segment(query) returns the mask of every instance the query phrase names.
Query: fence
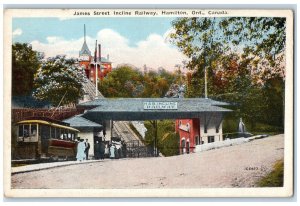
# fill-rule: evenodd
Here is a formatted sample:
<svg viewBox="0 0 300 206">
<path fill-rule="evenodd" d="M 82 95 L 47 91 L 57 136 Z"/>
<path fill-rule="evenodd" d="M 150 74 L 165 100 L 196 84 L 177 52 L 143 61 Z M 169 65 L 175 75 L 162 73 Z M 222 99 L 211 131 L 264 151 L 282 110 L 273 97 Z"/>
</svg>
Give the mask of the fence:
<svg viewBox="0 0 300 206">
<path fill-rule="evenodd" d="M 59 110 L 51 109 L 34 109 L 26 108 L 23 108 L 19 109 L 12 109 L 12 122 L 17 122 L 25 119 L 31 117 L 46 117 L 58 120 L 61 120 L 69 118 L 75 115 L 77 115 L 83 113 L 83 111 L 75 108 L 57 109 Z"/>
<path fill-rule="evenodd" d="M 146 157 L 152 157 L 154 155 L 153 151 L 154 150 L 149 147 L 145 146 L 142 144 L 140 144 L 140 141 L 136 140 L 131 140 L 133 141 L 126 142 L 126 149 L 127 157 L 133 158 Z"/>
</svg>

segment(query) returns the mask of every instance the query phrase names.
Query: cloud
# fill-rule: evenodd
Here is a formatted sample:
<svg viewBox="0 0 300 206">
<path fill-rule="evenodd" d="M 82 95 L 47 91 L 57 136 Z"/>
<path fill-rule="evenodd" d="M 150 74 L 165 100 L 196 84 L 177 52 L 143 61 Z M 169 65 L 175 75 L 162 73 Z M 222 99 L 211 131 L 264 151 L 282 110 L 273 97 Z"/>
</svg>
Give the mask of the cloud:
<svg viewBox="0 0 300 206">
<path fill-rule="evenodd" d="M 22 29 L 18 28 L 14 30 L 12 34 L 13 36 L 14 37 L 22 35 L 23 32 Z"/>
<path fill-rule="evenodd" d="M 163 36 L 156 34 L 151 34 L 145 39 L 136 43 L 134 46 L 129 46 L 129 40 L 114 30 L 108 29 L 102 29 L 97 34 L 96 38 L 92 38 L 88 36 L 86 38 L 89 48 L 93 54 L 95 46 L 95 41 L 96 39 L 101 43 L 102 51 L 102 56 L 106 57 L 109 53 L 110 59 L 113 63 L 113 67 L 115 67 L 119 64 L 123 64 L 125 63 L 132 64 L 142 69 L 145 64 L 149 67 L 155 69 L 159 67 L 163 67 L 169 70 L 173 69 L 175 64 L 181 64 L 185 57 L 173 46 L 169 43 L 166 39 L 171 30 L 167 31 Z M 53 56 L 60 54 L 65 54 L 69 57 L 77 57 L 83 43 L 83 38 L 70 40 L 66 40 L 59 37 L 54 37 L 52 36 L 47 38 L 47 42 L 43 43 L 36 41 L 31 42 L 33 49 L 40 51 L 45 53 L 46 57 Z"/>
</svg>

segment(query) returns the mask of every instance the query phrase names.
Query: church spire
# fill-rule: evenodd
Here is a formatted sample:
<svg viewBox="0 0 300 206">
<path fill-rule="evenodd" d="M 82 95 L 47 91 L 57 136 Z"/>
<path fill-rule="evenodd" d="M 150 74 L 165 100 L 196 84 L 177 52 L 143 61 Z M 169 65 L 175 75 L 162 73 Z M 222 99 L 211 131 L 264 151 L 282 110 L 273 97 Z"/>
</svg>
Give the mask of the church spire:
<svg viewBox="0 0 300 206">
<path fill-rule="evenodd" d="M 84 42 L 86 42 L 86 28 L 84 23 Z"/>
<path fill-rule="evenodd" d="M 86 43 L 86 28 L 84 23 L 84 42 L 80 51 L 79 52 L 79 56 L 91 56 L 91 53 Z"/>
</svg>

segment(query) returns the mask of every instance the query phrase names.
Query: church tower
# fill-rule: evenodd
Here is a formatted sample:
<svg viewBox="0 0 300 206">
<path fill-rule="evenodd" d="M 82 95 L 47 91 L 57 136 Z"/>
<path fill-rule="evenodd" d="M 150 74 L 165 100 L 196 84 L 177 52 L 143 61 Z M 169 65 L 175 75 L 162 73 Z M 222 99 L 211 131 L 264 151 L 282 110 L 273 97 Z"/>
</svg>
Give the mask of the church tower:
<svg viewBox="0 0 300 206">
<path fill-rule="evenodd" d="M 89 66 L 92 56 L 91 57 L 91 52 L 88 47 L 86 43 L 86 32 L 85 23 L 84 25 L 84 42 L 80 51 L 79 52 L 79 64 L 80 66 L 84 66 L 85 71 L 88 78 L 89 78 Z"/>
</svg>

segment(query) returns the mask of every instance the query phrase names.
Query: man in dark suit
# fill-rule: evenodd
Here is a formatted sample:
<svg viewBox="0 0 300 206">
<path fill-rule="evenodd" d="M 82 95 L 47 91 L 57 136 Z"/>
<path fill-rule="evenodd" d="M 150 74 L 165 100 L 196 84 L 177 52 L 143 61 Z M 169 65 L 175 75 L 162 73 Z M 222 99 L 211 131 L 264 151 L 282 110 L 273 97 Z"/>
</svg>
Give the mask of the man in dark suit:
<svg viewBox="0 0 300 206">
<path fill-rule="evenodd" d="M 89 143 L 87 138 L 85 143 L 86 149 L 85 150 L 86 156 L 86 160 L 88 160 L 89 151 L 90 147 L 90 143 Z"/>
</svg>

